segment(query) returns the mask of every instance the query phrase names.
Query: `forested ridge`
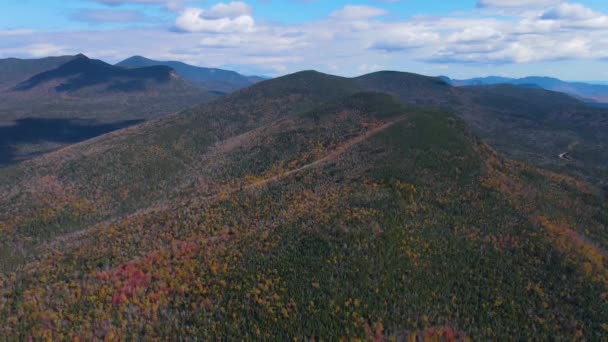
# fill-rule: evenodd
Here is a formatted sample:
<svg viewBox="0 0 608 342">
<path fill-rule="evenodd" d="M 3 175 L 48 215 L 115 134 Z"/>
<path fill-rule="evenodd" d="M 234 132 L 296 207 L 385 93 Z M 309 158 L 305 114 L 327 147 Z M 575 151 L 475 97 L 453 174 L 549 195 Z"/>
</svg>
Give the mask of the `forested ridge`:
<svg viewBox="0 0 608 342">
<path fill-rule="evenodd" d="M 380 74 L 353 80 L 308 71 L 264 82 L 184 112 L 121 130 L 0 170 L 0 335 L 9 339 L 194 339 L 283 340 L 287 339 L 442 340 L 604 340 L 608 334 L 608 206 L 596 184 L 544 168 L 507 158 L 476 135 L 474 128 L 454 110 L 459 97 L 439 80 L 387 73 L 384 84 Z"/>
</svg>

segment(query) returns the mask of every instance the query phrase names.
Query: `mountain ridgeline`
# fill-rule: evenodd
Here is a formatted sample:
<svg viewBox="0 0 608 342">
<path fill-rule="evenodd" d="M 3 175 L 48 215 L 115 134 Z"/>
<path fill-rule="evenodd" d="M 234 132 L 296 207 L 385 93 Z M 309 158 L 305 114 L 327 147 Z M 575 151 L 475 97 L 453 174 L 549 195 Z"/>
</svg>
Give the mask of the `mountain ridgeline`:
<svg viewBox="0 0 608 342">
<path fill-rule="evenodd" d="M 168 83 L 171 78 L 172 69 L 167 67 L 158 66 L 141 68 L 130 70 L 115 67 L 104 62 L 90 59 L 83 55 L 78 55 L 75 59 L 64 64 L 55 69 L 41 73 L 17 85 L 14 89 L 16 91 L 23 91 L 30 90 L 48 83 L 60 83 L 53 88 L 58 92 L 77 91 L 86 87 L 92 87 L 103 83 L 106 91 L 117 90 L 128 91 L 145 90 L 145 81 L 151 81 L 162 83 Z"/>
<path fill-rule="evenodd" d="M 382 72 L 351 79 L 306 71 L 259 83 L 197 107 L 98 137 L 0 170 L 0 335 L 12 339 L 171 339 L 176 338 L 269 340 L 304 339 L 425 340 L 504 340 L 571 339 L 604 340 L 608 334 L 608 228 L 608 208 L 597 187 L 573 177 L 503 157 L 492 145 L 525 161 L 529 150 L 544 156 L 555 169 L 571 164 L 553 152 L 577 139 L 571 158 L 587 161 L 589 151 L 605 141 L 599 132 L 606 113 L 562 94 L 520 87 L 454 88 L 439 79 L 404 73 Z M 575 169 L 591 178 L 605 166 L 598 159 L 592 171 Z M 581 139 L 591 129 L 598 129 L 596 137 Z"/>
<path fill-rule="evenodd" d="M 153 66 L 134 69 L 127 69 L 116 67 L 99 60 L 93 60 L 83 55 L 77 55 L 74 59 L 54 69 L 38 74 L 19 84 L 12 89 L 15 91 L 30 91 L 44 86 L 50 84 L 53 89 L 58 92 L 76 92 L 85 88 L 101 86 L 101 91 L 122 91 L 126 92 L 135 91 L 146 91 L 146 82 L 154 82 L 158 84 L 165 84 L 178 77 L 171 68 L 162 66 Z"/>
<path fill-rule="evenodd" d="M 50 57 L 39 59 L 18 59 L 16 58 L 0 59 L 0 91 L 13 87 L 18 83 L 23 81 L 33 76 L 46 71 L 54 69 L 74 59 L 76 56 L 61 56 L 59 57 Z"/>
<path fill-rule="evenodd" d="M 218 93 L 205 88 L 186 79 L 170 67 L 159 65 L 128 69 L 92 59 L 81 54 L 74 56 L 56 57 L 33 60 L 10 59 L 0 60 L 0 129 L 10 130 L 12 134 L 3 134 L 0 140 L 0 166 L 7 165 L 34 157 L 109 131 L 183 110 L 218 97 Z"/>
<path fill-rule="evenodd" d="M 549 77 L 527 77 L 518 79 L 494 76 L 485 77 L 462 80 L 451 79 L 447 77 L 441 77 L 444 81 L 455 86 L 481 86 L 505 84 L 517 85 L 524 87 L 536 87 L 548 90 L 565 93 L 585 101 L 591 102 L 604 103 L 608 103 L 608 85 L 584 83 L 585 82 L 568 82 Z"/>
<path fill-rule="evenodd" d="M 218 92 L 229 92 L 246 87 L 263 80 L 265 78 L 254 76 L 245 76 L 233 71 L 214 68 L 210 68 L 198 67 L 175 61 L 158 61 L 139 56 L 133 56 L 115 65 L 126 68 L 138 68 L 158 66 L 164 66 L 169 67 L 174 70 L 184 78 L 189 81 L 205 89 Z"/>
</svg>

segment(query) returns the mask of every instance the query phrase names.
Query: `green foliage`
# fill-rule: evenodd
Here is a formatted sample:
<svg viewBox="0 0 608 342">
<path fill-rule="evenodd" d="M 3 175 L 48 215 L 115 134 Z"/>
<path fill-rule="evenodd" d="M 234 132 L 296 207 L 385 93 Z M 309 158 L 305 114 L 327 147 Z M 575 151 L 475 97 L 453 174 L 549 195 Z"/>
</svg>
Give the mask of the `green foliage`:
<svg viewBox="0 0 608 342">
<path fill-rule="evenodd" d="M 0 276 L 0 336 L 17 339 L 170 339 L 174 338 L 283 340 L 320 338 L 373 340 L 446 336 L 485 340 L 606 339 L 608 316 L 605 202 L 588 186 L 579 180 L 503 159 L 471 134 L 462 120 L 444 111 L 400 106 L 390 95 L 363 91 L 342 79 L 308 72 L 269 82 L 229 96 L 225 99 L 78 147 L 74 154 L 58 155 L 5 172 L 16 185 L 1 184 L 0 242 L 11 249 L 24 248 L 18 267 L 5 268 Z"/>
</svg>

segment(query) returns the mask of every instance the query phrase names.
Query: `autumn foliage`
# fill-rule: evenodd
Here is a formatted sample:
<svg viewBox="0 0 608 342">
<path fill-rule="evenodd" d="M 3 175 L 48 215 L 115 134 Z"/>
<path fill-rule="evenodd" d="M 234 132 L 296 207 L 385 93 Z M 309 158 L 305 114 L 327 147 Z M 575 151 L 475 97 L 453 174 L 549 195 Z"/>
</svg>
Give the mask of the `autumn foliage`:
<svg viewBox="0 0 608 342">
<path fill-rule="evenodd" d="M 389 95 L 370 93 L 342 96 L 329 85 L 324 94 L 265 88 L 260 94 L 243 91 L 207 108 L 151 123 L 95 146 L 81 157 L 63 161 L 45 176 L 31 170 L 17 176 L 17 191 L 6 185 L 0 197 L 12 210 L 1 210 L 0 243 L 21 256 L 0 269 L 0 336 L 10 339 L 97 340 L 172 340 L 177 338 L 211 340 L 307 340 L 432 341 L 573 339 L 602 340 L 608 335 L 606 264 L 605 205 L 585 183 L 504 159 L 476 139 L 457 118 L 443 111 L 401 108 Z M 304 103 L 324 103 L 312 108 Z"/>
</svg>

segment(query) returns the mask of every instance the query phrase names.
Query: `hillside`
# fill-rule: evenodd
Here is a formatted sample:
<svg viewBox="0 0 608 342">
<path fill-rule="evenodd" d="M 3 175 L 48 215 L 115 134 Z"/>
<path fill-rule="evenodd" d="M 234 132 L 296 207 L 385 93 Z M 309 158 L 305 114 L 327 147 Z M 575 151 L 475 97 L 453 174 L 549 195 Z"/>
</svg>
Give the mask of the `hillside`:
<svg viewBox="0 0 608 342">
<path fill-rule="evenodd" d="M 471 129 L 493 147 L 510 158 L 582 178 L 608 190 L 608 135 L 604 134 L 608 129 L 608 110 L 600 106 L 591 105 L 580 100 L 562 93 L 524 84 L 516 85 L 503 84 L 453 87 L 443 79 L 399 72 L 378 72 L 353 79 L 362 89 L 386 92 L 400 99 L 403 103 L 413 106 L 426 106 L 442 108 L 455 114 L 465 120 Z"/>
<path fill-rule="evenodd" d="M 608 86 L 606 85 L 583 83 L 585 82 L 568 82 L 549 77 L 538 77 L 534 76 L 516 79 L 503 77 L 489 76 L 491 77 L 476 78 L 464 80 L 459 80 L 451 79 L 447 77 L 442 77 L 445 81 L 455 86 L 479 86 L 488 85 L 509 84 L 523 86 L 533 85 L 547 90 L 565 93 L 585 101 L 592 102 L 604 103 L 608 102 Z"/>
<path fill-rule="evenodd" d="M 460 101 L 455 109 L 482 138 L 508 157 L 569 174 L 584 178 L 602 186 L 608 185 L 608 135 L 604 134 L 608 128 L 608 113 L 606 109 L 593 107 L 561 93 L 525 87 L 505 85 L 478 87 L 463 87 L 454 89 Z"/>
<path fill-rule="evenodd" d="M 68 61 L 51 69 L 22 79 L 0 92 L 0 166 L 8 165 L 22 160 L 30 159 L 41 154 L 115 130 L 182 110 L 215 99 L 217 95 L 200 89 L 179 77 L 172 69 L 162 66 L 150 67 L 126 70 L 82 55 L 67 58 L 51 58 L 46 65 L 50 65 L 52 61 Z M 23 65 L 43 65 L 41 61 L 35 60 L 30 63 L 22 60 Z"/>
<path fill-rule="evenodd" d="M 76 56 L 63 56 L 59 57 L 50 57 L 39 59 L 18 59 L 16 58 L 0 59 L 0 91 L 4 90 L 37 74 L 54 69 L 74 59 Z"/>
<path fill-rule="evenodd" d="M 454 106 L 470 101 L 490 108 L 507 99 L 495 98 L 487 105 L 472 93 L 460 94 L 438 80 L 409 74 L 374 74 L 353 80 L 314 72 L 301 72 L 261 83 L 202 106 L 83 142 L 0 171 L 0 335 L 11 339 L 44 338 L 121 339 L 224 338 L 228 339 L 359 338 L 368 340 L 434 338 L 454 340 L 604 339 L 608 334 L 607 205 L 595 189 L 579 180 L 503 158 L 469 131 L 465 122 L 449 111 L 419 107 L 441 93 L 451 97 L 435 101 Z M 520 109 L 504 107 L 510 113 Z"/>
<path fill-rule="evenodd" d="M 54 69 L 36 75 L 18 84 L 12 90 L 19 92 L 36 90 L 40 88 L 45 90 L 49 88 L 57 92 L 76 92 L 93 87 L 97 87 L 98 92 L 116 91 L 129 92 L 144 91 L 149 90 L 150 84 L 168 86 L 179 81 L 178 77 L 171 68 L 162 66 L 155 66 L 132 69 L 125 69 L 111 65 L 99 60 L 93 60 L 83 55 L 78 55 L 72 60 Z M 186 84 L 176 86 L 187 87 Z"/>
<path fill-rule="evenodd" d="M 353 79 L 357 84 L 365 89 L 375 90 L 385 92 L 394 96 L 405 104 L 416 106 L 423 106 L 449 108 L 454 106 L 459 100 L 454 96 L 452 87 L 441 79 L 409 73 L 386 71 L 369 74 Z"/>
<path fill-rule="evenodd" d="M 118 66 L 128 68 L 137 68 L 157 66 L 167 66 L 174 70 L 185 79 L 207 90 L 221 92 L 229 92 L 252 85 L 253 84 L 264 80 L 265 79 L 257 76 L 245 76 L 233 71 L 214 68 L 197 67 L 176 61 L 158 61 L 149 59 L 139 56 L 134 56 L 116 64 Z"/>
<path fill-rule="evenodd" d="M 465 120 L 471 129 L 493 147 L 510 158 L 582 178 L 602 187 L 608 187 L 608 135 L 604 134 L 608 129 L 608 109 L 597 106 L 592 106 L 568 95 L 531 86 L 498 85 L 452 87 L 442 79 L 407 73 L 393 72 L 379 72 L 352 79 L 362 89 L 385 92 L 398 98 L 401 102 L 410 106 L 426 106 L 442 108 L 455 114 Z"/>
</svg>

